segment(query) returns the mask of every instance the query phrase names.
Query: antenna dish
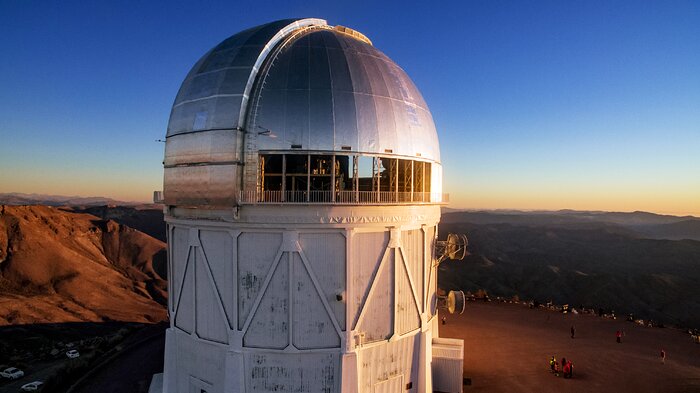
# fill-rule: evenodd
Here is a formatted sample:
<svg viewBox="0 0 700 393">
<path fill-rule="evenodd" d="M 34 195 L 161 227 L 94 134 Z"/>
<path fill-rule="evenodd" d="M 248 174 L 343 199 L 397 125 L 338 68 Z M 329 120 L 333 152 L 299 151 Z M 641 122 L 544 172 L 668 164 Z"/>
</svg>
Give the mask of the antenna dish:
<svg viewBox="0 0 700 393">
<path fill-rule="evenodd" d="M 436 241 L 436 246 L 437 264 L 441 263 L 443 260 L 448 258 L 452 260 L 463 260 L 467 254 L 468 238 L 463 234 L 459 234 L 449 233 L 446 241 Z"/>
<path fill-rule="evenodd" d="M 465 307 L 466 302 L 465 300 L 465 296 L 463 291 L 450 291 L 446 299 L 446 307 L 450 314 L 454 314 L 456 312 L 463 314 Z"/>
</svg>

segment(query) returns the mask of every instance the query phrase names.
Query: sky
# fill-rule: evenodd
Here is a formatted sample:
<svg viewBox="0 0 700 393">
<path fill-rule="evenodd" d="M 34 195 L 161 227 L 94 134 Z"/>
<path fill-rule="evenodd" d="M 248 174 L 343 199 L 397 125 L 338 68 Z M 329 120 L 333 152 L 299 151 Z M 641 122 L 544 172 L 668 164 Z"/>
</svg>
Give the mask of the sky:
<svg viewBox="0 0 700 393">
<path fill-rule="evenodd" d="M 14 192 L 107 197 L 130 201 L 150 201 L 153 191 L 162 189 L 163 140 L 174 96 L 188 71 L 205 52 L 230 35 L 259 24 L 290 17 L 316 17 L 360 31 L 407 72 L 422 93 L 433 114 L 441 144 L 444 184 L 453 208 L 484 209 L 649 211 L 659 213 L 700 215 L 700 1 L 497 1 L 411 2 L 264 1 L 188 2 L 164 1 L 36 1 L 0 0 L 0 192 Z"/>
</svg>

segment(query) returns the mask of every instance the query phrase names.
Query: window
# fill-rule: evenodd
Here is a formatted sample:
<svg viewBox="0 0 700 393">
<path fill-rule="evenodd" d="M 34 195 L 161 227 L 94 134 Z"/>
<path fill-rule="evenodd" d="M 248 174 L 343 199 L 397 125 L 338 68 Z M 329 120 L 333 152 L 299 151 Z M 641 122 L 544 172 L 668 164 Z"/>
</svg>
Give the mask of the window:
<svg viewBox="0 0 700 393">
<path fill-rule="evenodd" d="M 336 202 L 345 203 L 364 202 L 368 203 L 387 202 L 430 202 L 430 163 L 405 159 L 360 155 L 275 153 L 277 154 L 261 154 L 259 158 L 260 182 L 258 199 L 267 202 L 318 202 L 323 203 Z"/>
<path fill-rule="evenodd" d="M 334 156 L 328 155 L 310 155 L 310 190 L 309 201 L 314 202 L 331 202 L 332 195 L 330 191 L 333 189 L 334 175 Z"/>
<path fill-rule="evenodd" d="M 285 155 L 286 161 L 285 170 L 285 201 L 294 202 L 306 202 L 309 190 L 309 178 L 308 174 L 309 162 L 309 156 L 305 154 L 301 155 L 287 154 L 289 155 Z"/>
<path fill-rule="evenodd" d="M 262 186 L 262 190 L 280 191 L 282 183 L 283 163 L 284 155 L 266 155 L 261 157 L 260 165 L 263 176 L 262 177 L 263 181 Z"/>
</svg>

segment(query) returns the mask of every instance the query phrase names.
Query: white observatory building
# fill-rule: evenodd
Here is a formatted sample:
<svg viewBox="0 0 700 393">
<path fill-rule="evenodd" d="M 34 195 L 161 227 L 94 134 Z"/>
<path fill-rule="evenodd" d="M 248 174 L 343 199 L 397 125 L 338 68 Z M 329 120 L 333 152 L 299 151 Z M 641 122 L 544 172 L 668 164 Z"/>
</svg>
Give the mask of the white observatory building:
<svg viewBox="0 0 700 393">
<path fill-rule="evenodd" d="M 172 108 L 165 147 L 163 195 L 168 237 L 170 326 L 167 330 L 162 393 L 234 393 L 283 392 L 337 393 L 462 392 L 462 341 L 438 338 L 436 236 L 443 197 L 439 142 L 431 114 L 421 95 L 406 73 L 359 32 L 318 19 L 291 19 L 264 24 L 231 36 L 206 53 L 193 67 L 180 88 Z"/>
</svg>

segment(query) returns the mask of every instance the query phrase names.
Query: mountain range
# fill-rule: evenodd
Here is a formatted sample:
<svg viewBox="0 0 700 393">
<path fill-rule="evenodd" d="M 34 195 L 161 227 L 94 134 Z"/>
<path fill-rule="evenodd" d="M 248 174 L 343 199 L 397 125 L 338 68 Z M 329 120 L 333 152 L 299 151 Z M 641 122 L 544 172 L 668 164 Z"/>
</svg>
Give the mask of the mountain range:
<svg viewBox="0 0 700 393">
<path fill-rule="evenodd" d="M 555 211 L 535 211 L 531 212 L 517 211 L 460 211 L 452 209 L 443 209 L 442 223 L 467 221 L 476 224 L 508 224 L 533 227 L 540 226 L 574 227 L 582 228 L 587 225 L 595 227 L 604 224 L 612 224 L 628 230 L 630 235 L 644 238 L 678 240 L 687 239 L 700 240 L 700 218 L 692 216 L 683 216 L 663 215 L 640 211 L 630 212 L 610 212 L 565 210 Z"/>
<path fill-rule="evenodd" d="M 490 294 L 508 297 L 517 295 L 522 299 L 614 310 L 619 314 L 633 313 L 635 317 L 655 320 L 662 323 L 696 327 L 700 326 L 700 249 L 700 220 L 694 217 L 663 216 L 645 212 L 619 213 L 563 211 L 559 212 L 479 212 L 449 212 L 443 215 L 440 227 L 441 238 L 448 232 L 465 233 L 469 239 L 469 256 L 463 261 L 445 261 L 440 266 L 439 283 L 445 289 L 477 290 L 484 289 Z"/>
<path fill-rule="evenodd" d="M 115 200 L 110 198 L 97 196 L 93 197 L 67 196 L 30 193 L 32 194 L 22 193 L 0 193 L 0 205 L 11 205 L 15 206 L 22 205 L 66 206 L 89 206 L 112 205 L 128 206 L 129 205 L 138 205 L 141 203 L 135 202 L 127 202 Z"/>
</svg>

